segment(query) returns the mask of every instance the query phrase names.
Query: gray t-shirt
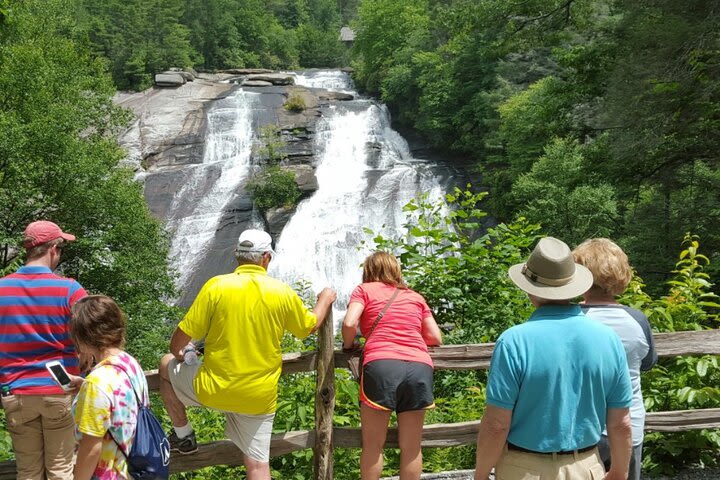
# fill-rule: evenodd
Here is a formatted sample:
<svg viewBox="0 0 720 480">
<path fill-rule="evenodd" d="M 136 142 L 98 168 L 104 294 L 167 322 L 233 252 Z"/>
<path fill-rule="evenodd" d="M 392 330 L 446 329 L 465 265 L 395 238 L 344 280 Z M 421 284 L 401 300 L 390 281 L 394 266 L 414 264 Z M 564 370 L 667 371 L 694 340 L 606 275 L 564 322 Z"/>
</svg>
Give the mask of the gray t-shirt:
<svg viewBox="0 0 720 480">
<path fill-rule="evenodd" d="M 612 328 L 620 338 L 626 353 L 633 393 L 633 401 L 630 410 L 632 425 L 632 435 L 633 445 L 637 446 L 643 442 L 645 411 L 641 389 L 640 372 L 650 370 L 657 362 L 657 354 L 655 350 L 650 325 L 646 316 L 641 311 L 622 305 L 616 304 L 598 305 L 586 304 L 581 306 L 585 314 L 594 320 Z"/>
</svg>

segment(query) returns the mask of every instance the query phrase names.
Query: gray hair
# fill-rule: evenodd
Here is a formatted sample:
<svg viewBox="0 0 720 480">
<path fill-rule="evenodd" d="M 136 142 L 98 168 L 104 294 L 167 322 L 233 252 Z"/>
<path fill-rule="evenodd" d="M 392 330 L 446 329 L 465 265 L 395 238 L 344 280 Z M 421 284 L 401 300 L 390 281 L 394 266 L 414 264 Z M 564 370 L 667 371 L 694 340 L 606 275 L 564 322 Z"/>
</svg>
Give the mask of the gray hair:
<svg viewBox="0 0 720 480">
<path fill-rule="evenodd" d="M 234 252 L 234 255 L 239 265 L 251 264 L 260 265 L 262 262 L 264 252 L 254 252 L 238 251 L 237 248 Z"/>
</svg>

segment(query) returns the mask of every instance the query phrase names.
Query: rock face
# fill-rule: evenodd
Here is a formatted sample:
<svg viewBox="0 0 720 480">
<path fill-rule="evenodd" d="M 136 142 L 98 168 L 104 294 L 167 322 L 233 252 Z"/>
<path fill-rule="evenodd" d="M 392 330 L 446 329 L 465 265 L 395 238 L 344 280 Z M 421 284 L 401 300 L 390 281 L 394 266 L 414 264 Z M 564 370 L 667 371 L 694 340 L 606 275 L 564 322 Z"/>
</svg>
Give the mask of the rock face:
<svg viewBox="0 0 720 480">
<path fill-rule="evenodd" d="M 279 208 L 271 209 L 264 213 L 264 216 L 268 233 L 275 237 L 279 236 L 286 223 L 290 220 L 295 211 L 295 207 L 281 207 Z"/>
<path fill-rule="evenodd" d="M 303 164 L 299 164 L 297 165 L 292 165 L 285 167 L 285 169 L 294 173 L 296 182 L 301 193 L 304 198 L 309 196 L 319 188 L 317 178 L 315 175 L 315 170 L 311 165 Z"/>
<path fill-rule="evenodd" d="M 175 89 L 152 88 L 142 92 L 132 93 L 118 93 L 114 99 L 117 104 L 131 110 L 135 115 L 136 120 L 120 138 L 120 142 L 129 152 L 124 164 L 137 171 L 146 170 L 153 170 L 164 167 L 201 163 L 206 129 L 206 110 L 212 100 L 218 99 L 230 93 L 236 86 L 220 82 L 215 79 L 206 79 L 201 76 L 194 82 L 185 84 Z"/>
</svg>

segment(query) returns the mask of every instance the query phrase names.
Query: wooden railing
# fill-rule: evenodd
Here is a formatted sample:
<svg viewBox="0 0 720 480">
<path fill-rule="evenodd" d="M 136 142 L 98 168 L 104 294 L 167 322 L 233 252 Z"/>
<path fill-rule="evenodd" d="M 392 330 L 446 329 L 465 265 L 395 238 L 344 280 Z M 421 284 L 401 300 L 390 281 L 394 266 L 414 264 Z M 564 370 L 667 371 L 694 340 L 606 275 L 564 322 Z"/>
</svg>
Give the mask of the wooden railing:
<svg viewBox="0 0 720 480">
<path fill-rule="evenodd" d="M 315 429 L 274 434 L 271 443 L 271 456 L 277 456 L 309 448 L 314 448 L 315 476 L 316 480 L 329 480 L 333 478 L 333 447 L 361 448 L 361 433 L 359 428 L 332 427 L 335 400 L 334 369 L 346 366 L 347 355 L 333 348 L 332 322 L 327 321 L 319 333 L 317 351 L 283 355 L 283 374 L 317 371 L 317 382 L 315 406 Z M 672 357 L 682 355 L 720 355 L 720 330 L 699 331 L 654 334 L 656 349 L 660 357 Z M 645 431 L 672 432 L 702 429 L 720 428 L 720 408 L 663 412 L 651 412 L 646 415 Z M 195 470 L 214 465 L 241 465 L 242 459 L 240 452 L 230 440 L 222 440 L 200 445 L 197 453 L 190 455 L 173 455 L 171 459 L 171 471 L 175 473 Z M 488 369 L 494 343 L 471 345 L 451 345 L 433 348 L 430 353 L 436 369 L 463 370 Z M 422 447 L 447 447 L 475 444 L 479 423 L 478 421 L 425 425 L 423 429 Z M 14 479 L 16 475 L 14 462 L 2 462 L 0 466 L 0 480 Z M 159 382 L 157 370 L 146 372 L 150 390 L 157 390 Z M 398 447 L 397 428 L 390 428 L 388 432 L 386 447 Z"/>
</svg>

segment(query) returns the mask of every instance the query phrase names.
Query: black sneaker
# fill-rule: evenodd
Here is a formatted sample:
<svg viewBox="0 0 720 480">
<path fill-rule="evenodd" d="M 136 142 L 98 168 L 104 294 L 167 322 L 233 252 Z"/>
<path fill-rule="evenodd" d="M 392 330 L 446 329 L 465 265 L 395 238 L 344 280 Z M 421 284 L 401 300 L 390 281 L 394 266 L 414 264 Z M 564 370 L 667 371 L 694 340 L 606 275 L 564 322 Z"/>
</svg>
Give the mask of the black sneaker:
<svg viewBox="0 0 720 480">
<path fill-rule="evenodd" d="M 167 437 L 170 444 L 170 450 L 177 452 L 183 455 L 194 453 L 198 451 L 198 448 L 194 431 L 187 436 L 181 439 L 177 435 L 173 430 Z"/>
</svg>

